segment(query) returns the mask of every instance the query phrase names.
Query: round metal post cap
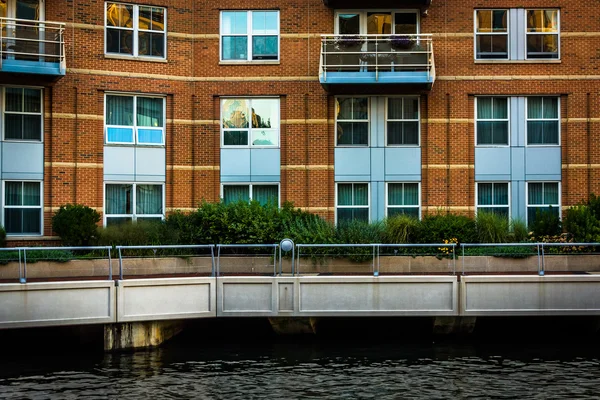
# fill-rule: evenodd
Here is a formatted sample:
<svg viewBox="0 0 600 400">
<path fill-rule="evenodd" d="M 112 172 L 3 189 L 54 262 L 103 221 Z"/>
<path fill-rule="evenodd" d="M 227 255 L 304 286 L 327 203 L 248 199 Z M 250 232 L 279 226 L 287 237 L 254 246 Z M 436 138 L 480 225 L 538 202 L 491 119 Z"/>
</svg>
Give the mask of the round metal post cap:
<svg viewBox="0 0 600 400">
<path fill-rule="evenodd" d="M 286 239 L 288 238 L 281 240 L 280 245 L 281 249 L 286 252 L 290 251 L 293 249 L 294 243 L 291 239 Z"/>
</svg>

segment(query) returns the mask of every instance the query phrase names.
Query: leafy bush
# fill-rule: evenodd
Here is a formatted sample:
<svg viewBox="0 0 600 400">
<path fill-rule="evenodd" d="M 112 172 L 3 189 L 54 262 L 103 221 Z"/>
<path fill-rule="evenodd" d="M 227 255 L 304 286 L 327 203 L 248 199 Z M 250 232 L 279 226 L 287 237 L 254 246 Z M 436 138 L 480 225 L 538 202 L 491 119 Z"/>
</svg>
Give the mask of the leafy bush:
<svg viewBox="0 0 600 400">
<path fill-rule="evenodd" d="M 396 244 L 413 243 L 416 235 L 419 229 L 420 222 L 417 218 L 404 214 L 400 214 L 387 219 L 385 223 L 384 241 L 391 244 Z"/>
<path fill-rule="evenodd" d="M 114 246 L 118 245 L 125 246 L 152 245 L 166 245 L 179 243 L 177 232 L 167 227 L 165 223 L 161 221 L 149 221 L 139 220 L 135 223 L 129 222 L 121 224 L 108 226 L 99 230 L 98 244 L 104 246 Z"/>
<path fill-rule="evenodd" d="M 512 219 L 510 226 L 510 239 L 509 241 L 517 243 L 524 242 L 529 239 L 529 230 L 527 229 L 527 225 L 524 220 L 516 219 Z"/>
<path fill-rule="evenodd" d="M 316 215 L 306 213 L 308 214 L 299 216 L 284 221 L 284 236 L 289 238 L 298 244 L 328 244 L 337 243 L 336 228 L 332 223 Z"/>
<path fill-rule="evenodd" d="M 384 235 L 384 224 L 379 221 L 370 223 L 361 221 L 352 221 L 338 224 L 337 229 L 337 242 L 348 244 L 360 244 L 381 243 Z M 337 249 L 339 254 L 353 261 L 359 262 L 366 261 L 372 258 L 373 254 L 373 247 L 341 247 Z"/>
<path fill-rule="evenodd" d="M 44 261 L 67 262 L 75 258 L 71 251 L 61 250 L 46 250 L 40 247 L 40 250 L 30 250 L 25 253 L 21 251 L 21 261 L 24 261 L 26 256 L 27 263 L 34 263 L 40 261 Z M 15 251 L 9 250 L 9 251 L 0 251 L 0 265 L 5 265 L 11 262 L 19 262 L 19 253 L 16 249 Z"/>
<path fill-rule="evenodd" d="M 482 243 L 507 243 L 509 236 L 509 223 L 507 218 L 492 212 L 478 211 L 476 218 L 476 222 L 478 241 Z"/>
<path fill-rule="evenodd" d="M 473 219 L 463 216 L 451 214 L 439 215 L 430 215 L 423 218 L 419 227 L 416 237 L 416 243 L 441 243 L 451 238 L 456 238 L 459 243 L 477 243 L 477 230 L 475 222 Z"/>
<path fill-rule="evenodd" d="M 0 247 L 5 247 L 6 243 L 6 230 L 3 228 L 5 227 L 0 226 Z"/>
<path fill-rule="evenodd" d="M 534 237 L 538 238 L 544 236 L 554 236 L 559 235 L 562 231 L 562 224 L 558 216 L 552 212 L 552 207 L 550 206 L 548 210 L 537 209 L 534 222 L 530 225 L 530 229 L 533 233 Z"/>
<path fill-rule="evenodd" d="M 578 205 L 567 210 L 565 221 L 565 228 L 573 237 L 574 241 L 579 242 L 600 242 L 600 223 L 592 208 L 586 205 Z"/>
<path fill-rule="evenodd" d="M 89 207 L 77 204 L 68 204 L 65 206 L 61 206 L 52 219 L 52 228 L 61 238 L 62 243 L 67 246 L 87 246 L 95 244 L 97 237 L 97 225 L 101 218 L 99 213 L 93 209 Z"/>
</svg>

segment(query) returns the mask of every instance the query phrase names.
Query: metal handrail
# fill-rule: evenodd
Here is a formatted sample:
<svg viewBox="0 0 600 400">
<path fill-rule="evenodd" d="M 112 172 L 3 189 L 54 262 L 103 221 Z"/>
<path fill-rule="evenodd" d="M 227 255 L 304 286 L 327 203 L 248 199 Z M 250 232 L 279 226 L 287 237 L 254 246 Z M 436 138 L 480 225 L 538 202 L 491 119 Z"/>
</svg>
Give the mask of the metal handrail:
<svg viewBox="0 0 600 400">
<path fill-rule="evenodd" d="M 108 276 L 108 280 L 111 280 L 113 271 L 112 267 L 111 246 L 73 246 L 69 247 L 24 247 L 4 248 L 0 248 L 0 251 L 6 251 L 4 252 L 15 251 L 18 253 L 19 269 L 19 283 L 27 283 L 27 251 L 33 252 L 34 251 L 78 251 L 82 250 L 86 251 L 105 250 L 107 251 L 108 265 L 109 272 Z"/>
<path fill-rule="evenodd" d="M 122 250 L 152 250 L 156 253 L 157 250 L 162 249 L 205 249 L 210 248 L 211 252 L 211 276 L 215 277 L 215 266 L 214 245 L 154 245 L 156 246 L 148 245 L 137 245 L 133 246 L 116 246 L 116 250 L 118 251 L 119 259 L 119 279 L 124 281 L 123 272 L 123 263 Z"/>
<path fill-rule="evenodd" d="M 456 257 L 455 253 L 456 243 L 419 244 L 387 244 L 373 243 L 371 244 L 296 244 L 297 250 L 296 275 L 300 275 L 300 266 L 301 248 L 324 248 L 328 247 L 335 248 L 369 247 L 373 248 L 373 252 L 372 271 L 374 276 L 379 276 L 381 252 L 380 251 L 382 247 L 418 248 L 420 247 L 443 248 L 452 248 L 453 268 L 453 274 L 456 274 Z"/>
<path fill-rule="evenodd" d="M 0 20 L 0 64 L 2 59 L 17 56 L 25 56 L 36 57 L 43 61 L 44 58 L 48 58 L 57 59 L 62 69 L 66 69 L 64 34 L 66 24 L 60 22 L 32 20 L 2 17 Z M 25 44 L 32 43 L 38 50 L 24 51 L 16 49 L 17 44 Z M 18 37 L 19 32 L 30 32 L 37 33 L 37 38 L 29 37 Z M 52 48 L 52 45 L 57 45 L 57 51 L 47 51 L 48 47 Z M 48 39 L 47 34 L 55 35 Z M 34 43 L 39 43 L 36 47 Z"/>
<path fill-rule="evenodd" d="M 279 248 L 279 244 L 217 244 L 217 263 L 216 276 L 219 277 L 220 273 L 221 249 L 224 248 L 273 248 L 273 267 L 274 271 L 273 276 L 277 276 L 277 252 Z"/>
<path fill-rule="evenodd" d="M 387 35 L 371 34 L 354 35 L 350 34 L 340 35 L 321 35 L 321 42 L 320 73 L 325 83 L 327 79 L 327 71 L 333 69 L 349 69 L 363 72 L 372 67 L 375 73 L 375 79 L 379 80 L 379 72 L 392 71 L 406 69 L 415 69 L 427 72 L 427 80 L 432 83 L 435 79 L 435 70 L 433 52 L 432 34 L 415 34 L 401 35 L 391 34 Z M 426 63 L 417 63 L 397 64 L 390 59 L 405 55 L 426 55 Z M 338 56 L 340 55 L 356 55 L 356 60 L 350 59 L 343 63 L 328 63 L 328 56 Z M 400 49 L 392 47 L 391 39 L 407 38 L 409 47 Z M 339 41 L 348 37 L 350 43 L 356 39 L 356 45 L 341 45 Z M 388 62 L 382 62 L 386 58 L 391 60 Z M 368 64 L 371 58 L 374 64 Z M 374 48 L 368 46 L 374 44 Z"/>
</svg>

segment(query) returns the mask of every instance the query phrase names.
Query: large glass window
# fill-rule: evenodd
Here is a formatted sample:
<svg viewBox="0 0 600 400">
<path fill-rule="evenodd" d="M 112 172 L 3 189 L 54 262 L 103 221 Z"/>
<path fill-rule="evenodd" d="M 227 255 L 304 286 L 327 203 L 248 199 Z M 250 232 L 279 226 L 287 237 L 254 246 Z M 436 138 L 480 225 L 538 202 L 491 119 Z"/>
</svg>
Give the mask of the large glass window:
<svg viewBox="0 0 600 400">
<path fill-rule="evenodd" d="M 387 98 L 387 146 L 400 145 L 404 145 L 419 146 L 419 100 L 415 97 L 403 97 L 399 98 Z"/>
<path fill-rule="evenodd" d="M 106 135 L 106 143 L 127 144 L 158 145 L 164 145 L 165 133 L 164 98 L 158 97 L 130 96 L 116 95 L 106 95 L 106 109 L 105 113 Z"/>
<path fill-rule="evenodd" d="M 512 8 L 510 9 L 489 9 L 475 10 L 475 41 L 474 45 L 475 51 L 475 60 L 528 60 L 560 59 L 560 25 L 558 9 L 534 9 Z"/>
<path fill-rule="evenodd" d="M 535 222 L 536 216 L 540 213 L 549 212 L 558 217 L 560 216 L 560 203 L 559 182 L 529 182 L 527 187 L 528 191 L 527 200 L 527 221 L 530 226 Z"/>
<path fill-rule="evenodd" d="M 41 182 L 15 181 L 4 181 L 4 227 L 8 235 L 42 235 L 42 195 Z"/>
<path fill-rule="evenodd" d="M 560 125 L 559 114 L 559 99 L 556 97 L 527 97 L 527 145 L 559 145 L 559 129 Z"/>
<path fill-rule="evenodd" d="M 348 222 L 356 220 L 367 222 L 369 221 L 369 183 L 338 183 L 336 187 L 337 189 L 337 223 Z"/>
<path fill-rule="evenodd" d="M 339 146 L 368 146 L 369 142 L 369 101 L 368 97 L 346 97 L 342 98 L 336 98 L 336 144 Z"/>
<path fill-rule="evenodd" d="M 226 61 L 244 61 L 279 60 L 279 11 L 221 11 L 221 60 Z"/>
<path fill-rule="evenodd" d="M 276 184 L 223 184 L 223 203 L 228 204 L 240 201 L 257 201 L 262 205 L 270 204 L 268 203 L 279 205 L 279 186 Z"/>
<path fill-rule="evenodd" d="M 163 194 L 164 186 L 155 184 L 125 183 L 106 184 L 105 193 L 105 209 L 106 225 L 116 224 L 130 221 L 134 221 L 142 219 L 147 220 L 161 220 L 164 216 Z"/>
<path fill-rule="evenodd" d="M 559 12 L 555 9 L 549 9 L 547 10 L 527 10 L 526 20 L 527 19 L 526 47 L 528 59 L 559 59 Z"/>
<path fill-rule="evenodd" d="M 41 89 L 22 88 L 14 87 L 6 87 L 4 90 L 4 136 L 5 140 L 17 140 L 38 141 L 42 141 L 42 93 Z"/>
<path fill-rule="evenodd" d="M 105 53 L 113 54 L 146 57 L 166 58 L 166 9 L 162 7 L 144 6 L 111 2 L 107 2 L 105 14 Z"/>
<path fill-rule="evenodd" d="M 477 212 L 489 212 L 504 216 L 507 218 L 509 217 L 509 184 L 506 182 L 500 182 L 498 183 L 477 183 Z"/>
<path fill-rule="evenodd" d="M 419 199 L 419 183 L 387 183 L 387 216 L 392 217 L 400 214 L 404 214 L 419 218 L 419 212 L 420 208 Z"/>
<path fill-rule="evenodd" d="M 508 99 L 501 97 L 478 97 L 476 100 L 476 118 L 477 140 L 477 145 L 500 145 L 507 146 L 509 143 L 509 126 Z"/>
<path fill-rule="evenodd" d="M 475 24 L 476 59 L 508 59 L 508 10 L 504 9 L 502 10 L 476 10 Z"/>
<path fill-rule="evenodd" d="M 279 132 L 280 128 L 279 105 L 279 99 L 223 99 L 221 103 L 222 135 L 222 146 L 229 146 L 275 147 L 279 146 Z"/>
</svg>

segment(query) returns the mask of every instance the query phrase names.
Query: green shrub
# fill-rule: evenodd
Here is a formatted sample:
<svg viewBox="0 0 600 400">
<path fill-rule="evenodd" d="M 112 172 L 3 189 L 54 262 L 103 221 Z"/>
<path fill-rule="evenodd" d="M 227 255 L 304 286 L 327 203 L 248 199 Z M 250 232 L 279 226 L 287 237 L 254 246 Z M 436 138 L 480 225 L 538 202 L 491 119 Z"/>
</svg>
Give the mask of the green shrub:
<svg viewBox="0 0 600 400">
<path fill-rule="evenodd" d="M 516 219 L 512 219 L 510 227 L 510 241 L 513 242 L 518 243 L 527 241 L 529 238 L 529 230 L 527 229 L 527 225 L 524 220 Z"/>
<path fill-rule="evenodd" d="M 139 220 L 134 223 L 130 222 L 108 226 L 99 230 L 98 244 L 104 246 L 117 246 L 162 245 L 179 244 L 177 232 L 167 227 L 165 223 L 161 221 L 149 221 Z"/>
<path fill-rule="evenodd" d="M 478 211 L 476 218 L 476 224 L 478 241 L 482 243 L 507 243 L 509 236 L 509 223 L 507 218 L 492 212 Z"/>
<path fill-rule="evenodd" d="M 337 243 L 336 230 L 335 226 L 328 221 L 316 215 L 307 213 L 304 215 L 299 215 L 293 218 L 289 218 L 283 222 L 284 228 L 284 236 L 289 238 L 298 244 L 328 244 Z"/>
<path fill-rule="evenodd" d="M 352 244 L 362 244 L 381 243 L 385 232 L 384 222 L 378 221 L 370 223 L 361 221 L 351 221 L 338 224 L 336 231 L 337 243 Z M 373 247 L 341 247 L 337 249 L 340 256 L 346 257 L 351 260 L 357 262 L 362 262 L 372 259 L 373 251 Z"/>
<path fill-rule="evenodd" d="M 548 210 L 538 209 L 536 210 L 535 219 L 533 223 L 529 227 L 535 237 L 538 238 L 544 236 L 554 236 L 559 235 L 562 231 L 562 224 L 558 216 L 552 212 L 552 207 L 550 206 Z"/>
<path fill-rule="evenodd" d="M 391 244 L 398 244 L 413 243 L 419 229 L 420 222 L 417 218 L 403 214 L 399 214 L 385 220 L 385 225 L 384 242 Z"/>
<path fill-rule="evenodd" d="M 416 243 L 442 243 L 446 240 L 456 238 L 459 243 L 477 243 L 477 230 L 475 222 L 473 219 L 463 216 L 451 214 L 441 214 L 439 215 L 429 215 L 423 218 L 419 227 L 416 237 Z"/>
<path fill-rule="evenodd" d="M 44 248 L 40 248 L 40 250 L 30 250 L 25 253 L 21 251 L 21 261 L 24 262 L 26 257 L 27 263 L 34 263 L 40 261 L 45 261 L 66 262 L 75 258 L 71 251 L 61 250 L 45 250 Z M 0 265 L 5 265 L 11 262 L 19 262 L 19 253 L 16 249 L 15 251 L 9 250 L 9 251 L 0 251 Z"/>
<path fill-rule="evenodd" d="M 6 243 L 6 230 L 3 228 L 5 227 L 0 226 L 0 247 L 5 247 Z"/>
<path fill-rule="evenodd" d="M 594 209 L 592 207 L 585 205 L 578 205 L 567 210 L 565 218 L 565 227 L 568 233 L 571 234 L 575 242 L 600 242 L 600 222 L 594 213 Z"/>
<path fill-rule="evenodd" d="M 99 213 L 90 207 L 76 204 L 68 204 L 65 206 L 61 206 L 59 210 L 55 213 L 52 219 L 52 228 L 61 238 L 62 243 L 67 246 L 88 246 L 96 244 L 98 226 L 97 225 L 101 218 Z"/>
</svg>

